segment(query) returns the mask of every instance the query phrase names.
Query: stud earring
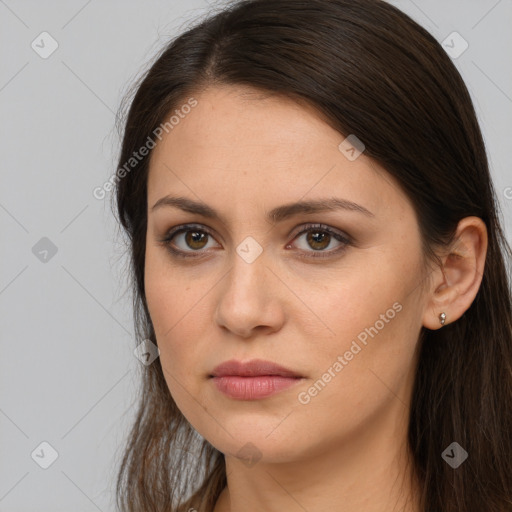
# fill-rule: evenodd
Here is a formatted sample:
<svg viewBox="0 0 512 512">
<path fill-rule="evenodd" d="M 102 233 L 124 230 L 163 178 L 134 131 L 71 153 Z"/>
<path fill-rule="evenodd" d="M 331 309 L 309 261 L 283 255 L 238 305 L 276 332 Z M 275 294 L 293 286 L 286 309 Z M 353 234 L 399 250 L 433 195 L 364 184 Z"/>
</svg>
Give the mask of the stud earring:
<svg viewBox="0 0 512 512">
<path fill-rule="evenodd" d="M 446 315 L 443 311 L 439 316 L 439 318 L 441 325 L 445 325 Z"/>
</svg>

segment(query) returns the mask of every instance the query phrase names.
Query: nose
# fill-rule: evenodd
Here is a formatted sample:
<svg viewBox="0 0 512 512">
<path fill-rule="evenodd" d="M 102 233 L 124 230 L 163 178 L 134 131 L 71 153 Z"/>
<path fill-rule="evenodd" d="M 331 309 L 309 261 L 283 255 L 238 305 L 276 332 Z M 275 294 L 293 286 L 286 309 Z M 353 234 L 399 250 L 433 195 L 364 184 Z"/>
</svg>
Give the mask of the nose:
<svg viewBox="0 0 512 512">
<path fill-rule="evenodd" d="M 216 289 L 218 294 L 218 303 L 215 313 L 215 321 L 219 326 L 244 339 L 250 338 L 256 335 L 268 334 L 280 330 L 285 320 L 285 314 L 280 294 L 284 293 L 282 284 L 267 264 L 271 262 L 262 253 L 253 263 L 248 263 L 237 254 L 234 254 L 232 268 Z"/>
</svg>

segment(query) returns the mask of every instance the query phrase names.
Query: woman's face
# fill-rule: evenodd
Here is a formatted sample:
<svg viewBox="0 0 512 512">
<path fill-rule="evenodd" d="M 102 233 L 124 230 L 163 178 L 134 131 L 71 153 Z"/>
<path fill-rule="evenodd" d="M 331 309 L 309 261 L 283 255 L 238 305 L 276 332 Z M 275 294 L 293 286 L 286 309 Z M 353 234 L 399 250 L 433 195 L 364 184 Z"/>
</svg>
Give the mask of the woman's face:
<svg viewBox="0 0 512 512">
<path fill-rule="evenodd" d="M 216 448 L 226 454 L 272 462 L 297 460 L 376 432 L 405 432 L 400 425 L 405 425 L 415 366 L 415 348 L 428 302 L 423 287 L 425 273 L 418 225 L 412 206 L 393 178 L 364 154 L 359 155 L 340 134 L 320 119 L 313 110 L 284 99 L 264 98 L 247 88 L 211 88 L 196 97 L 195 107 L 178 109 L 180 117 L 153 150 L 148 181 L 148 218 L 145 271 L 146 298 L 155 331 L 165 378 L 174 401 L 193 427 Z M 257 359 L 273 362 L 292 371 L 296 377 L 211 377 L 217 365 L 227 361 L 246 362 Z M 208 207 L 207 212 L 192 212 L 161 200 L 179 197 Z M 332 209 L 289 207 L 297 202 L 327 203 L 333 201 Z M 172 229 L 185 226 L 188 230 L 169 236 Z M 273 222 L 267 216 L 279 207 Z M 272 373 L 260 367 L 259 374 Z M 364 142 L 364 133 L 356 135 Z"/>
</svg>

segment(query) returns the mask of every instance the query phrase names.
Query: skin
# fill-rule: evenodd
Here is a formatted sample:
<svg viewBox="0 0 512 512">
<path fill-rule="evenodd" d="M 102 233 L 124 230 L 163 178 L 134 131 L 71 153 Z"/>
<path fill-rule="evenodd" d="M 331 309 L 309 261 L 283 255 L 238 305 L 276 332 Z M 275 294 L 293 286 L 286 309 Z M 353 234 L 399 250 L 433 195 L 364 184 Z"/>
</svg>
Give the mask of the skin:
<svg viewBox="0 0 512 512">
<path fill-rule="evenodd" d="M 461 220 L 454 245 L 440 254 L 444 268 L 426 268 L 417 220 L 410 201 L 388 172 L 363 154 L 351 162 L 337 147 L 346 138 L 328 125 L 313 109 L 281 97 L 265 97 L 255 89 L 225 86 L 210 88 L 195 96 L 199 104 L 159 142 L 152 154 L 148 179 L 148 217 L 145 276 L 146 296 L 169 392 L 186 418 L 199 433 L 226 456 L 228 483 L 217 503 L 214 512 L 335 511 L 352 512 L 419 511 L 417 485 L 410 467 L 406 436 L 416 359 L 415 349 L 422 326 L 432 329 L 442 328 L 438 316 L 444 310 L 447 324 L 458 319 L 471 304 L 480 285 L 487 244 L 485 224 L 475 216 Z M 208 376 L 216 365 L 231 359 L 246 361 L 256 358 L 274 361 L 304 376 L 293 387 L 262 400 L 240 401 L 221 395 Z M 332 197 L 343 198 L 363 206 L 374 215 L 344 210 L 299 215 L 271 225 L 265 212 L 283 204 Z M 361 332 L 373 325 L 397 302 L 402 307 L 355 356 L 305 405 L 298 399 L 345 354 Z M 192 223 L 211 233 L 202 242 L 189 245 L 183 233 L 173 238 L 174 248 L 203 254 L 196 259 L 173 256 L 161 241 L 175 225 Z M 220 213 L 222 220 L 210 219 L 169 206 L 151 207 L 169 193 L 205 203 Z M 340 254 L 333 252 L 344 244 L 329 236 L 318 251 L 301 231 L 307 223 L 322 223 L 352 238 Z M 241 258 L 235 249 L 250 235 L 264 250 L 251 264 Z M 237 454 L 243 446 L 257 463 L 250 465 Z M 311 255 L 322 251 L 330 256 L 323 259 Z"/>
</svg>

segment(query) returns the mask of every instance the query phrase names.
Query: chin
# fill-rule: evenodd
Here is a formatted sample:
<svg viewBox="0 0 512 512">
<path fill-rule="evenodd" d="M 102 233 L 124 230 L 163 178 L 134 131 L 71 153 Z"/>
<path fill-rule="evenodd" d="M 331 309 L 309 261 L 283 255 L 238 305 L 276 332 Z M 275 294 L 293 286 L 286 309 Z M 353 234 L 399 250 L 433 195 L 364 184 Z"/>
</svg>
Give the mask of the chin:
<svg viewBox="0 0 512 512">
<path fill-rule="evenodd" d="M 239 416 L 228 421 L 224 418 L 220 422 L 223 428 L 219 427 L 212 431 L 211 419 L 208 420 L 209 425 L 201 435 L 217 449 L 226 455 L 237 458 L 243 461 L 247 460 L 247 466 L 257 462 L 274 463 L 283 463 L 292 461 L 298 457 L 298 449 L 301 444 L 300 429 L 297 433 L 292 424 L 285 425 L 288 419 L 280 424 L 283 418 L 276 419 L 272 417 L 263 418 L 261 412 L 258 419 L 256 414 L 249 414 L 245 417 Z"/>
</svg>

